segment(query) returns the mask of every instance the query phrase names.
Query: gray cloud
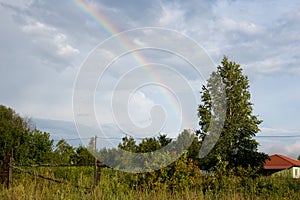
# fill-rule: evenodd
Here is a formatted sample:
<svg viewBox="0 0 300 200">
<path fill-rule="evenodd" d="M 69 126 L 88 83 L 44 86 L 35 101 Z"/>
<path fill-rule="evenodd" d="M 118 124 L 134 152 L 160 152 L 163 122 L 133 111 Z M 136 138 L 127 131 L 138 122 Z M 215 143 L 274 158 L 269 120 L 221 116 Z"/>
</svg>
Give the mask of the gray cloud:
<svg viewBox="0 0 300 200">
<path fill-rule="evenodd" d="M 300 154 L 300 149 L 299 130 L 287 129 L 262 128 L 262 131 L 264 136 L 269 136 L 267 137 L 258 137 L 256 138 L 257 140 L 260 144 L 259 150 L 265 152 L 269 154 L 274 154 L 276 153 L 286 155 L 291 157 L 295 159 L 297 159 Z M 258 136 L 262 135 L 262 134 L 258 134 Z"/>
<path fill-rule="evenodd" d="M 157 26 L 174 29 L 189 36 L 202 45 L 218 65 L 223 55 L 228 55 L 230 59 L 241 64 L 250 80 L 255 111 L 264 121 L 262 127 L 272 127 L 277 130 L 293 128 L 299 130 L 298 115 L 300 94 L 298 89 L 300 74 L 300 41 L 299 32 L 300 28 L 299 1 L 234 1 L 228 0 L 200 1 L 196 0 L 188 1 L 114 1 L 110 0 L 98 1 L 88 1 L 94 9 L 105 17 L 108 23 L 114 26 L 118 31 L 147 26 Z M 68 120 L 72 120 L 72 96 L 73 84 L 81 64 L 93 48 L 111 35 L 100 23 L 74 5 L 71 1 L 54 1 L 38 0 L 24 1 L 14 0 L 8 1 L 0 0 L 0 21 L 1 25 L 0 40 L 0 81 L 0 103 L 13 107 L 22 114 L 36 117 Z M 180 70 L 181 63 L 166 54 L 153 53 L 146 53 L 151 59 L 174 65 Z M 104 83 L 108 85 L 120 75 L 121 71 L 111 71 Z M 203 83 L 189 76 L 190 80 L 194 85 Z M 264 148 L 272 153 L 272 146 Z M 158 43 L 165 37 L 161 36 L 156 42 Z M 291 150 L 282 149 L 286 154 Z M 107 98 L 106 94 L 102 94 L 101 98 Z M 270 133 L 263 128 L 262 133 Z M 298 144 L 295 140 L 294 147 Z M 127 64 L 133 63 L 129 60 Z"/>
</svg>

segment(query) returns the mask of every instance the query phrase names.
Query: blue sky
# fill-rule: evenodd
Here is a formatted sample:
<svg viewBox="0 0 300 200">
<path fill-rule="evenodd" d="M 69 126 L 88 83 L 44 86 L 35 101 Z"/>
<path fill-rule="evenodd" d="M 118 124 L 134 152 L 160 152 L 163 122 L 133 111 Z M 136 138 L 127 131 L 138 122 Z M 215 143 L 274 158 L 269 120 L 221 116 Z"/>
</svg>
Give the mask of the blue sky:
<svg viewBox="0 0 300 200">
<path fill-rule="evenodd" d="M 260 127 L 262 132 L 257 135 L 300 135 L 299 111 L 300 89 L 300 2 L 296 0 L 286 1 L 232 1 L 228 0 L 204 1 L 193 0 L 189 1 L 124 1 L 108 0 L 100 1 L 88 0 L 87 3 L 100 13 L 120 31 L 136 28 L 147 27 L 159 27 L 173 29 L 192 38 L 202 46 L 215 63 L 219 64 L 224 54 L 230 59 L 242 65 L 245 74 L 249 77 L 254 112 L 263 122 Z M 24 116 L 38 118 L 73 121 L 72 97 L 74 82 L 81 65 L 93 48 L 101 42 L 111 36 L 94 20 L 83 12 L 70 1 L 22 0 L 0 0 L 0 21 L 1 25 L 0 38 L 0 94 L 0 103 L 11 107 Z M 257 138 L 261 144 L 260 150 L 270 153 L 279 153 L 297 157 L 300 153 L 300 137 L 292 138 Z M 136 121 L 149 119 L 149 107 L 153 107 L 161 99 L 152 92 L 154 88 L 145 88 L 133 95 L 132 102 L 138 107 L 129 107 Z M 108 109 L 100 105 L 107 103 L 107 94 L 100 94 L 96 92 L 96 98 L 100 98 L 97 107 L 101 112 L 99 116 L 103 123 L 109 124 L 113 122 Z M 175 63 L 178 65 L 182 63 L 171 56 L 148 52 L 151 59 L 160 61 L 166 58 L 169 64 Z M 200 90 L 202 80 L 189 80 L 196 90 Z M 106 76 L 107 86 L 119 76 Z M 177 122 L 170 120 L 168 131 L 172 132 L 171 126 Z M 131 63 L 130 59 L 125 58 L 118 63 Z M 162 102 L 166 107 L 166 113 L 170 110 L 166 102 Z"/>
</svg>

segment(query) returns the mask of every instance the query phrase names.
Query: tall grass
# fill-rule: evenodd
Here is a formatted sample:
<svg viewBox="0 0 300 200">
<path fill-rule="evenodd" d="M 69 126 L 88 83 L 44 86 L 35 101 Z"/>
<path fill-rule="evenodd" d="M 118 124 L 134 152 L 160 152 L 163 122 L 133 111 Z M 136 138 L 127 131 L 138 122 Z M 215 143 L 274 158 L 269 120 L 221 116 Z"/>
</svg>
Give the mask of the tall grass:
<svg viewBox="0 0 300 200">
<path fill-rule="evenodd" d="M 93 189 L 93 174 L 92 168 L 84 167 L 71 168 L 51 169 L 39 169 L 34 172 L 38 173 L 42 173 L 57 179 L 63 180 L 66 184 L 60 184 L 52 182 L 27 174 L 15 172 L 12 186 L 8 191 L 4 185 L 0 185 L 0 199 L 26 200 L 27 199 L 59 199 L 63 200 L 68 199 L 76 200 L 95 199 L 123 199 L 129 200 L 144 199 L 149 199 L 153 200 L 160 199 L 170 199 L 174 200 L 185 199 L 263 199 L 300 199 L 300 182 L 290 179 L 264 177 L 252 178 L 228 176 L 221 177 L 209 176 L 199 176 L 193 183 L 189 183 L 180 187 L 175 187 L 176 183 L 170 187 L 170 182 L 166 182 L 148 187 L 141 185 L 134 184 L 135 180 L 137 183 L 137 175 L 107 169 L 102 170 L 100 185 Z M 92 189 L 87 189 L 88 186 Z"/>
</svg>

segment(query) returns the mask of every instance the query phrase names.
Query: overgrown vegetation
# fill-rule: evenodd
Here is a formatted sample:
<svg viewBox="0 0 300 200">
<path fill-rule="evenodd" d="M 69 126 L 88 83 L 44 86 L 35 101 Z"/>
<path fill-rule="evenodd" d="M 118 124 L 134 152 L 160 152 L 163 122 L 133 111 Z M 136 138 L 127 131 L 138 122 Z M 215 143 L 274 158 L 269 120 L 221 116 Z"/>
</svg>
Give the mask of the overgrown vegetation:
<svg viewBox="0 0 300 200">
<path fill-rule="evenodd" d="M 66 184 L 60 184 L 51 182 L 28 175 L 15 172 L 13 185 L 11 189 L 7 190 L 4 186 L 0 185 L 0 199 L 62 199 L 145 199 L 240 199 L 298 199 L 300 194 L 300 184 L 294 180 L 288 179 L 265 177 L 259 177 L 253 178 L 246 176 L 224 175 L 222 176 L 216 175 L 205 176 L 200 174 L 191 179 L 185 177 L 190 176 L 192 172 L 188 172 L 183 168 L 179 168 L 178 174 L 174 173 L 170 176 L 167 168 L 155 173 L 159 173 L 169 178 L 167 182 L 164 180 L 158 181 L 154 173 L 150 174 L 144 176 L 144 183 L 140 181 L 136 174 L 117 171 L 107 168 L 103 169 L 101 177 L 100 185 L 93 189 L 86 189 L 86 187 L 92 187 L 93 180 L 92 167 L 77 167 L 75 168 L 55 168 L 55 174 L 50 168 L 36 169 L 37 173 L 38 172 L 66 180 Z M 181 160 L 175 166 L 184 166 Z M 73 187 L 78 184 L 80 187 Z"/>
</svg>

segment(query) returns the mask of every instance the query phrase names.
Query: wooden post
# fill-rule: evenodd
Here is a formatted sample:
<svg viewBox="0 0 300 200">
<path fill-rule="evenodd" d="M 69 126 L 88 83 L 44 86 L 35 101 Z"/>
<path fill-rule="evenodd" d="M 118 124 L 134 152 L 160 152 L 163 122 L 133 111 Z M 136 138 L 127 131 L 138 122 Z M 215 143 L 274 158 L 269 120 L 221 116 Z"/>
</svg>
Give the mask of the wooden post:
<svg viewBox="0 0 300 200">
<path fill-rule="evenodd" d="M 3 166 L 2 173 L 1 171 L 1 175 L 2 183 L 6 178 L 7 188 L 8 189 L 9 189 L 11 185 L 12 179 L 12 164 L 13 150 L 12 150 L 8 152 L 6 152 L 4 153 Z"/>
<path fill-rule="evenodd" d="M 95 183 L 96 186 L 99 185 L 101 176 L 101 169 L 102 165 L 101 161 L 97 160 L 97 164 L 96 177 L 96 185 Z"/>
<path fill-rule="evenodd" d="M 9 189 L 11 185 L 12 181 L 12 164 L 13 152 L 13 148 L 9 153 L 8 159 L 8 163 L 6 164 L 8 164 L 7 169 L 8 167 L 7 176 L 7 189 Z"/>
<path fill-rule="evenodd" d="M 0 182 L 1 184 L 4 183 L 6 176 L 5 168 L 6 164 L 5 162 L 6 158 L 5 159 L 6 155 L 4 152 L 3 157 L 3 161 L 2 168 L 0 168 Z"/>
</svg>

